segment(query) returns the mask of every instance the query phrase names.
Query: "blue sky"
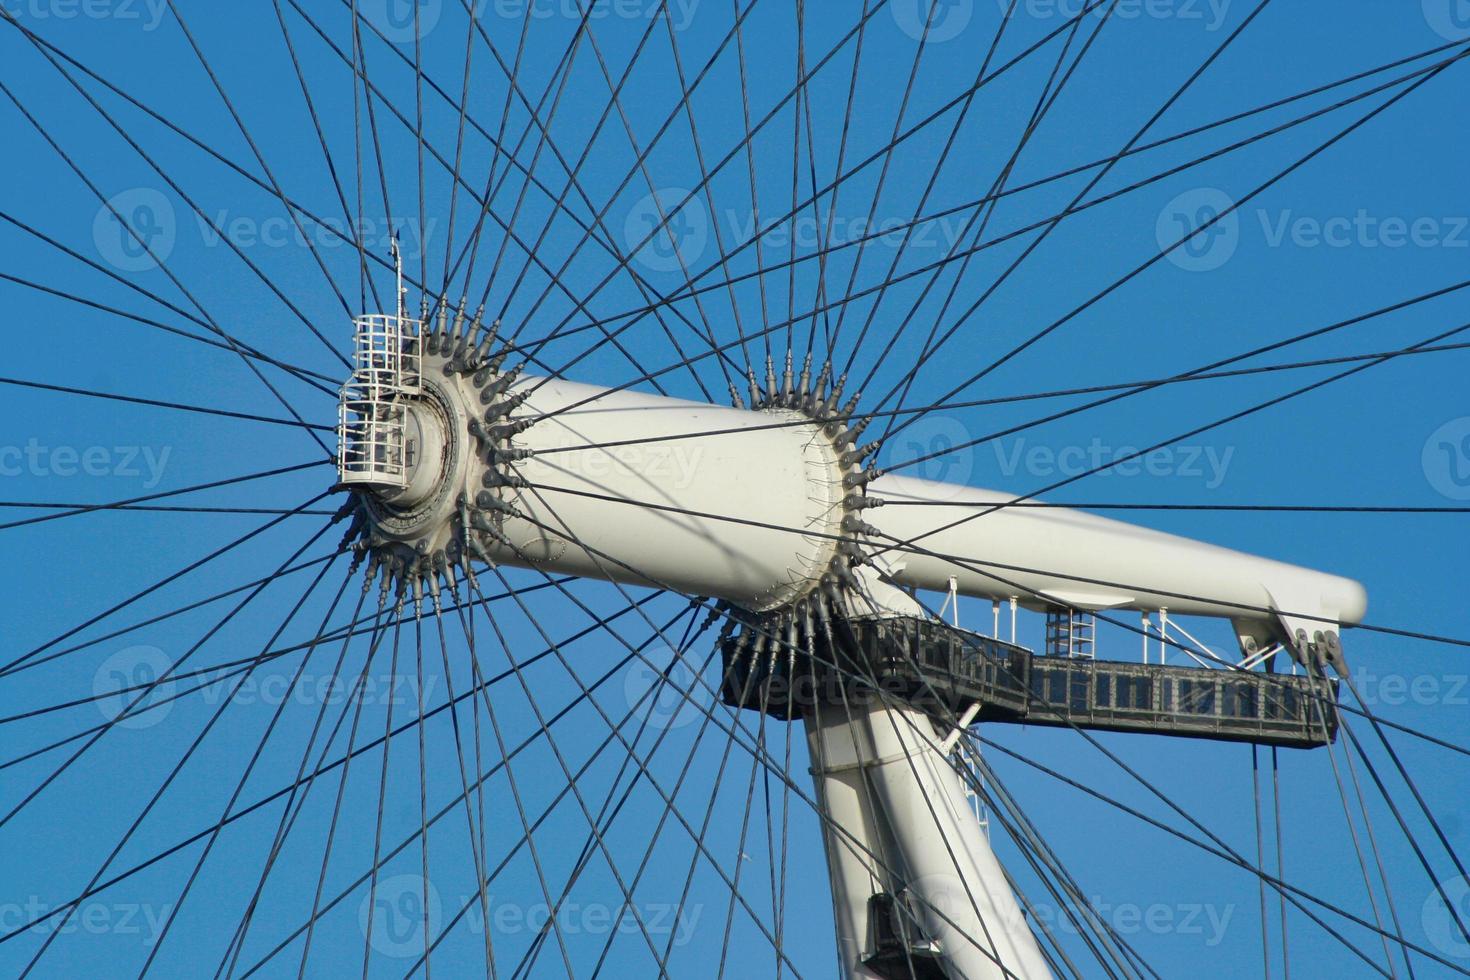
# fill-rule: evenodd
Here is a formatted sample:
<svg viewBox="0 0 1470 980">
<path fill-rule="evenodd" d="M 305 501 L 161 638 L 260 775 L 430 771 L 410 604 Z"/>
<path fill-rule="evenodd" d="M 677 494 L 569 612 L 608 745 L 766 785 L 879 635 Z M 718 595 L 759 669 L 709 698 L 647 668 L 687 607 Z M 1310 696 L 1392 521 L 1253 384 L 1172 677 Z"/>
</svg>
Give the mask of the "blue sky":
<svg viewBox="0 0 1470 980">
<path fill-rule="evenodd" d="M 700 0 L 668 4 L 679 60 L 653 0 L 598 3 L 551 117 L 552 150 L 530 135 L 515 160 L 559 195 L 571 164 L 580 180 L 561 212 L 514 170 L 493 201 L 522 244 L 486 227 L 472 286 L 528 340 L 587 320 L 547 272 L 599 318 L 643 307 L 646 293 L 578 224 L 594 223 L 652 291 L 670 292 L 735 246 L 791 209 L 793 161 L 803 198 L 832 179 L 846 132 L 845 171 L 906 133 L 883 174 L 882 155 L 798 218 L 728 260 L 740 283 L 675 307 L 725 344 L 764 328 L 783 354 L 788 316 L 819 303 L 815 244 L 828 215 L 842 248 L 825 268 L 829 303 L 852 283 L 864 297 L 792 332 L 847 361 L 889 268 L 897 273 L 853 358 L 869 407 L 907 380 L 931 325 L 960 326 L 918 373 L 906 406 L 930 404 L 1050 324 L 1052 333 L 952 399 L 990 399 L 1168 376 L 1461 282 L 1470 252 L 1469 146 L 1456 122 L 1467 67 L 1456 63 L 1340 141 L 1316 151 L 1403 87 L 1398 85 L 1070 216 L 990 295 L 988 289 L 1097 171 L 1031 184 L 1119 152 L 1167 104 L 1137 142 L 1147 144 L 1470 36 L 1464 3 L 1268 4 L 1177 100 L 1173 93 L 1258 6 L 1241 0 L 1120 0 L 1107 22 L 1090 13 L 1071 36 L 1076 0 L 1020 0 L 922 208 L 957 108 L 906 134 L 969 89 L 1001 21 L 998 0 L 957 0 L 937 12 L 911 87 L 920 0 L 875 1 L 848 114 L 858 4 L 806 10 L 801 52 L 791 4 L 751 3 L 739 49 L 727 43 L 734 6 Z M 0 99 L 9 177 L 0 227 L 10 325 L 3 377 L 283 418 L 286 410 L 234 354 L 118 315 L 109 308 L 204 334 L 201 318 L 281 360 L 338 379 L 344 369 L 307 326 L 345 353 L 359 300 L 356 251 L 305 217 L 306 246 L 276 196 L 69 66 L 156 170 L 39 54 L 17 23 L 340 231 L 344 214 L 272 5 L 177 4 L 229 102 L 227 107 L 164 0 L 4 0 L 4 85 L 104 198 L 148 229 L 154 258 L 129 245 L 109 211 L 10 99 Z M 1470 430 L 1460 351 L 1399 358 L 1260 413 L 1172 442 L 1149 462 L 1082 478 L 1051 496 L 1076 503 L 1460 506 L 1470 497 Z M 3 529 L 8 588 L 0 605 L 8 662 L 81 625 L 50 654 L 273 574 L 327 518 L 292 516 L 94 625 L 93 616 L 271 520 L 271 515 L 108 511 Z M 0 522 L 46 514 L 13 504 L 116 501 L 324 459 L 300 428 L 2 385 L 9 424 L 0 438 Z M 1161 974 L 1252 975 L 1260 966 L 1255 879 L 996 753 L 996 769 L 1088 893 Z M 936 409 L 889 441 L 885 463 L 980 439 L 913 472 L 1022 493 L 1224 418 L 1344 368 L 1328 366 L 1171 386 L 994 439 L 985 438 L 1082 402 L 1076 397 Z M 1360 579 L 1370 591 L 1370 624 L 1465 638 L 1463 515 L 1138 511 L 1136 522 Z M 4 933 L 80 890 L 224 700 L 220 684 L 172 703 L 158 723 L 111 732 L 5 826 Z M 0 714 L 104 694 L 186 655 L 193 670 L 315 635 L 343 576 L 333 567 L 273 643 L 272 636 L 321 566 L 286 575 L 211 632 L 244 593 L 76 650 L 0 681 Z M 363 108 L 365 241 L 380 256 L 396 228 L 412 274 L 441 283 L 450 223 L 449 172 L 431 157 L 419 230 L 411 8 L 401 0 L 362 0 L 370 77 L 409 122 Z M 128 868 L 220 818 L 301 657 L 297 653 L 260 668 L 114 862 Z M 769 910 L 763 816 L 739 845 L 751 766 L 738 750 L 720 778 L 724 737 L 680 713 L 644 735 L 666 788 L 694 758 L 677 799 L 696 824 L 720 777 L 709 840 L 754 907 Z M 1369 706 L 1397 722 L 1463 743 L 1469 690 L 1463 647 L 1353 630 L 1344 645 Z M 40 963 L 46 977 L 138 972 L 201 852 L 196 844 L 100 895 Z M 1372 918 L 1326 754 L 1286 752 L 1281 773 L 1287 878 L 1361 916 Z M 1255 854 L 1249 748 L 1104 735 L 1098 739 L 1243 853 Z M 170 929 L 153 971 L 178 976 L 214 969 L 275 833 L 279 803 L 231 825 Z M 636 671 L 619 673 L 563 721 L 562 757 L 539 745 L 485 788 L 497 842 L 514 839 L 517 794 L 533 814 L 574 772 L 645 690 Z M 313 27 L 350 53 L 346 3 L 280 4 L 350 210 L 357 210 L 349 70 Z M 1086 196 L 1097 199 L 1451 56 L 1457 48 L 1121 159 Z M 528 22 L 517 82 L 533 101 L 546 92 L 579 21 L 574 0 L 490 0 L 476 15 L 508 69 Z M 337 781 L 315 788 L 253 925 L 242 965 L 264 956 L 309 910 Z M 1249 366 L 1398 350 L 1466 323 L 1468 299 L 1453 292 L 1247 362 Z M 831 939 L 816 827 L 794 803 L 787 953 L 803 976 L 832 976 Z M 1468 968 L 1390 811 L 1364 787 L 1405 936 Z M 1179 821 L 1074 733 L 989 727 L 985 736 L 1171 823 Z M 289 702 L 239 798 L 250 802 L 290 782 L 324 699 L 330 726 L 333 646 L 313 650 L 303 675 L 323 687 Z M 943 258 L 965 230 L 966 210 L 895 233 L 916 214 L 956 209 L 985 195 L 1013 153 L 1069 35 L 1065 66 L 1087 50 L 1017 157 L 1013 171 L 971 263 L 950 262 L 930 293 L 912 272 Z M 1470 777 L 1458 756 L 1405 736 L 1393 743 L 1453 845 L 1465 850 Z M 462 173 L 478 193 L 486 176 L 507 95 L 505 73 L 475 37 Z M 729 887 L 702 863 L 669 966 L 705 976 L 723 947 Z M 570 369 L 574 379 L 612 386 L 679 361 L 661 324 L 647 318 Z M 600 633 L 525 672 L 540 709 L 554 711 L 626 654 L 618 639 Z M 330 487 L 327 465 L 160 502 L 232 508 L 294 508 Z M 349 778 L 330 885 L 346 886 L 371 855 L 379 754 Z M 428 0 L 419 10 L 426 74 L 459 98 L 469 21 L 458 0 Z M 4 724 L 7 760 L 104 720 L 110 700 Z M 393 742 L 384 840 L 398 841 L 418 827 L 416 739 Z M 311 964 L 323 973 L 362 957 L 361 889 L 321 922 Z M 637 890 L 646 913 L 676 900 L 692 855 L 688 835 L 671 826 Z M 461 823 L 430 836 L 445 923 L 472 888 Z M 1353 724 L 1438 874 L 1463 897 L 1456 873 L 1364 724 Z M 1289 924 L 1293 965 L 1321 974 L 1367 968 L 1297 913 Z M 596 906 L 619 892 L 597 860 L 575 895 L 584 906 L 568 940 L 578 958 L 608 940 Z M 587 817 L 568 799 L 539 833 L 554 882 L 583 845 Z M 642 786 L 607 843 L 641 857 L 664 801 Z M 730 976 L 771 976 L 770 942 L 737 907 Z M 430 723 L 432 805 L 460 791 L 447 714 Z M 725 379 L 710 357 L 656 379 L 670 395 L 724 399 Z M 494 893 L 515 918 L 541 902 L 536 866 L 521 852 Z M 309 423 L 334 424 L 334 397 L 268 367 L 264 373 Z M 2 770 L 7 812 L 74 751 L 75 745 Z M 545 591 L 525 606 L 558 639 L 588 625 L 585 609 Z M 495 688 L 507 744 L 539 725 L 515 676 Z M 425 138 L 453 163 L 458 113 L 425 89 Z M 496 623 L 519 658 L 547 645 L 523 609 L 504 601 Z M 590 809 L 600 805 L 623 757 L 616 742 L 577 783 Z M 614 936 L 609 971 L 642 976 L 649 951 L 637 932 Z M 1218 225 L 1088 305 L 1207 216 L 1234 207 Z M 472 970 L 482 937 L 460 927 L 433 960 Z M 799 54 L 811 69 L 795 162 L 789 100 Z M 0 968 L 19 970 L 47 937 L 34 929 L 0 945 Z M 660 208 L 679 207 L 677 252 L 645 238 Z M 431 708 L 447 696 L 436 635 L 425 623 Z M 374 975 L 401 975 L 414 960 L 411 935 L 377 958 Z M 572 593 L 602 613 L 628 605 L 617 589 L 586 583 Z M 546 345 L 545 362 L 564 365 L 589 347 L 587 330 Z M 416 848 L 383 871 L 412 905 Z M 1103 655 L 1135 659 L 1137 635 L 1103 628 Z M 450 622 L 451 683 L 466 685 L 463 634 Z M 463 193 L 453 209 L 456 253 L 478 212 Z M 677 314 L 665 316 L 686 354 L 709 347 Z M 700 145 L 677 109 L 680 89 L 707 69 L 690 101 Z M 380 129 L 389 204 L 385 209 L 367 132 Z M 650 640 L 652 623 L 630 614 L 618 630 L 631 645 Z M 1200 639 L 1229 652 L 1227 627 L 1190 623 Z M 607 84 L 641 51 L 610 117 Z M 503 949 L 517 951 L 531 933 L 505 920 Z M 507 146 L 527 127 L 525 108 L 512 102 Z M 297 947 L 262 968 L 271 977 L 295 969 Z M 382 698 L 363 713 L 364 732 L 383 730 Z M 794 254 L 797 274 L 748 275 Z M 650 604 L 651 622 L 672 620 L 683 601 Z M 486 672 L 505 669 L 505 652 L 485 639 Z M 1372 935 L 1348 925 L 1348 938 L 1381 960 Z M 964 603 L 962 623 L 988 623 L 988 606 Z M 399 725 L 416 711 L 412 685 L 393 715 Z M 1040 645 L 1040 621 L 1023 619 L 1021 641 Z M 353 584 L 330 622 L 344 623 L 358 592 Z M 685 623 L 653 642 L 667 659 Z M 733 154 L 750 114 L 753 154 Z M 557 976 L 561 958 L 548 948 L 537 970 Z M 347 653 L 349 677 L 367 650 L 360 637 Z M 536 573 L 506 570 L 510 585 L 533 585 Z M 806 787 L 799 731 L 793 773 Z M 1448 970 L 1418 957 L 1420 976 Z M 337 543 L 331 530 L 304 557 Z"/>
</svg>

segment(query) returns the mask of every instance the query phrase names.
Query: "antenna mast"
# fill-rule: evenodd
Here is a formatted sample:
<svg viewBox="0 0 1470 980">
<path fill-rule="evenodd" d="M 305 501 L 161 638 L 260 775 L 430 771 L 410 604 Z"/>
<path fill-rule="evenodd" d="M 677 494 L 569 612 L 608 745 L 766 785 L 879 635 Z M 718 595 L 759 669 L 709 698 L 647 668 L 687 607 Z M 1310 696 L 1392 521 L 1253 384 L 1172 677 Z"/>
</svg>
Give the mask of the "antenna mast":
<svg viewBox="0 0 1470 980">
<path fill-rule="evenodd" d="M 396 278 L 396 314 L 400 321 L 404 319 L 406 314 L 406 290 L 403 284 L 403 267 L 402 256 L 397 235 L 395 233 L 390 240 L 390 254 L 394 262 Z"/>
</svg>

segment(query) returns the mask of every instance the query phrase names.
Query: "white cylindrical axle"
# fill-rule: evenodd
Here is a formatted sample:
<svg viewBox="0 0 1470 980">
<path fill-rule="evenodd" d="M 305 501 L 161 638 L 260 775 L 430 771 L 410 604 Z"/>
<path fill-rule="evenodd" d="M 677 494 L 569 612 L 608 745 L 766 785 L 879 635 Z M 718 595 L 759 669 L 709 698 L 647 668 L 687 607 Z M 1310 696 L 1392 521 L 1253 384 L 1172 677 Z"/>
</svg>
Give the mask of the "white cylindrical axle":
<svg viewBox="0 0 1470 980">
<path fill-rule="evenodd" d="M 672 587 L 688 593 L 723 598 L 756 611 L 778 607 L 811 587 L 828 567 L 842 534 L 843 500 L 848 493 L 834 447 L 815 424 L 790 411 L 755 412 L 555 380 L 523 379 L 513 390 L 532 390 L 526 409 L 535 422 L 514 441 L 534 454 L 514 467 L 532 486 L 511 493 L 511 504 L 528 519 L 508 518 L 505 527 L 515 549 L 500 548 L 495 557 L 513 564 L 530 560 L 551 571 Z M 1360 620 L 1367 604 L 1364 589 L 1355 581 L 1065 508 L 1005 507 L 1014 497 L 999 492 L 884 474 L 866 489 L 887 505 L 862 513 L 881 533 L 864 547 L 883 550 L 895 580 L 905 586 L 945 593 L 952 577 L 960 593 L 1036 607 L 1063 606 L 1089 610 L 1120 608 L 1222 617 L 1261 637 L 1278 628 L 1272 609 L 1307 617 L 1316 629 Z"/>
<path fill-rule="evenodd" d="M 841 532 L 842 477 L 830 440 L 820 436 L 820 426 L 790 412 L 752 412 L 625 391 L 608 394 L 595 387 L 557 380 L 528 379 L 512 390 L 534 390 L 527 407 L 541 418 L 515 441 L 535 454 L 514 467 L 530 486 L 513 493 L 513 506 L 522 517 L 507 518 L 503 529 L 513 547 L 501 547 L 495 557 L 512 564 L 530 559 L 555 572 L 669 587 L 690 594 L 723 598 L 757 611 L 782 606 L 808 590 L 830 566 Z"/>
</svg>

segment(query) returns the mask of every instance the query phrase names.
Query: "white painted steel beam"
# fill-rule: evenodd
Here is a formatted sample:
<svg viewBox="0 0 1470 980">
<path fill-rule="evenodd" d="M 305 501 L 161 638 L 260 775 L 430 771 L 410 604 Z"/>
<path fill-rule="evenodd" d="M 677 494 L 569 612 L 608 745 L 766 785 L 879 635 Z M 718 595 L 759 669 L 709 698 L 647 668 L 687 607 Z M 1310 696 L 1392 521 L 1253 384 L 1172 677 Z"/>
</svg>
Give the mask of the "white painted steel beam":
<svg viewBox="0 0 1470 980">
<path fill-rule="evenodd" d="M 516 438 L 536 454 L 515 467 L 534 487 L 515 494 L 514 505 L 531 519 L 506 524 L 513 542 L 550 571 L 655 583 L 761 610 L 777 606 L 812 585 L 830 561 L 841 527 L 843 488 L 832 448 L 814 423 L 773 426 L 773 422 L 800 422 L 795 413 L 746 411 L 626 391 L 609 393 L 572 382 L 524 379 L 517 388 L 533 388 L 530 415 L 552 413 Z M 1364 588 L 1352 580 L 1066 508 L 1005 508 L 975 516 L 1014 498 L 998 492 L 895 475 L 881 476 L 867 491 L 890 505 L 862 513 L 883 534 L 874 544 L 913 541 L 886 553 L 893 574 L 901 585 L 944 592 L 952 577 L 960 594 L 1004 600 L 1016 595 L 1025 606 L 1063 605 L 1088 610 L 1120 608 L 1228 618 L 1258 640 L 1284 639 L 1275 610 L 1296 614 L 1309 632 L 1360 620 L 1367 606 Z M 513 564 L 522 558 L 504 548 L 497 557 Z"/>
<path fill-rule="evenodd" d="M 836 912 L 839 955 L 845 977 L 857 980 L 875 976 L 862 962 L 871 951 L 868 898 L 877 892 L 909 893 L 909 904 L 955 976 L 976 980 L 1041 980 L 1052 976 L 1001 868 L 970 808 L 959 777 L 938 747 L 943 738 L 919 709 L 874 703 L 846 705 L 830 704 L 804 718 L 821 801 L 838 829 L 823 827 Z"/>
</svg>

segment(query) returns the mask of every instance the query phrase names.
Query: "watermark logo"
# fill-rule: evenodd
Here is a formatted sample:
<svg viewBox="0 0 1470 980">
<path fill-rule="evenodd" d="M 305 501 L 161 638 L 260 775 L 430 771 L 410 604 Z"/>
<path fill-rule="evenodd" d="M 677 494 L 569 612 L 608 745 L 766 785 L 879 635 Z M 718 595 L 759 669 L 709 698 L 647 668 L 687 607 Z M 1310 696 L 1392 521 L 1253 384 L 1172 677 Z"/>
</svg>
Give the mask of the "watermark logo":
<svg viewBox="0 0 1470 980">
<path fill-rule="evenodd" d="M 1197 937 L 1205 947 L 1214 948 L 1224 941 L 1236 909 L 1236 905 L 1199 902 L 1108 903 L 1093 895 L 1087 902 L 1093 917 L 1104 922 L 1111 931 L 1122 936 L 1145 934 Z M 931 932 L 962 925 L 974 917 L 981 896 L 967 888 L 965 882 L 955 874 L 935 874 L 916 879 L 906 889 L 910 907 L 916 917 L 927 923 Z M 1079 927 L 1071 910 L 1039 902 L 1032 905 L 1031 914 L 1034 921 L 1051 931 L 1079 935 Z M 1004 916 L 1017 918 L 1008 927 L 1025 929 L 1029 924 L 1018 906 L 1001 909 Z"/>
<path fill-rule="evenodd" d="M 96 213 L 93 223 L 93 240 L 102 258 L 117 269 L 127 272 L 148 271 L 167 261 L 177 242 L 177 221 L 173 205 L 162 193 L 153 188 L 139 187 L 114 195 Z"/>
<path fill-rule="evenodd" d="M 653 486 L 669 489 L 683 489 L 692 486 L 704 459 L 706 447 L 691 440 L 677 440 L 659 443 L 647 443 L 589 449 L 568 454 L 555 465 L 560 472 L 602 487 L 609 478 L 633 475 Z"/>
<path fill-rule="evenodd" d="M 905 890 L 910 910 L 914 916 L 927 924 L 927 929 L 932 933 L 941 931 L 942 926 L 960 926 L 974 916 L 975 897 L 958 875 L 950 873 L 938 873 L 921 877 L 909 883 Z"/>
<path fill-rule="evenodd" d="M 710 230 L 708 217 L 703 207 L 688 189 L 670 187 L 650 192 L 634 204 L 624 221 L 624 239 L 628 250 L 635 250 L 635 260 L 651 271 L 661 273 L 674 272 L 697 262 L 707 247 Z"/>
<path fill-rule="evenodd" d="M 1376 215 L 1361 207 L 1350 214 L 1313 215 L 1299 213 L 1291 208 L 1240 210 L 1225 192 L 1212 188 L 1199 188 L 1179 194 L 1162 209 L 1156 223 L 1156 241 L 1174 265 L 1191 272 L 1208 272 L 1222 267 L 1233 257 L 1248 226 L 1254 236 L 1257 224 L 1261 241 L 1267 248 L 1388 250 L 1415 249 L 1470 249 L 1470 215 Z"/>
<path fill-rule="evenodd" d="M 1461 930 L 1459 923 L 1470 923 L 1470 880 L 1462 876 L 1443 883 L 1442 889 L 1433 890 L 1426 898 L 1421 909 L 1421 924 L 1427 937 L 1436 948 L 1446 955 L 1458 958 L 1470 958 L 1470 946 Z"/>
<path fill-rule="evenodd" d="M 180 220 L 172 202 L 157 189 L 144 187 L 117 194 L 98 210 L 93 222 L 93 238 L 101 258 L 123 272 L 141 272 L 160 266 L 183 245 L 213 249 L 225 247 L 235 250 L 301 248 L 319 251 L 364 249 L 369 252 L 385 251 L 396 241 L 406 262 L 443 249 L 435 244 L 440 221 L 432 216 L 422 221 L 413 216 L 376 217 L 365 215 L 350 221 L 330 216 L 318 219 L 282 214 L 255 215 L 222 208 L 207 212 L 189 210 L 187 220 Z"/>
<path fill-rule="evenodd" d="M 412 44 L 416 38 L 426 37 L 438 24 L 443 12 L 443 0 L 358 0 L 358 8 L 360 15 L 389 41 L 396 44 Z"/>
<path fill-rule="evenodd" d="M 236 705 L 263 705 L 275 707 L 285 704 L 307 706 L 357 704 L 400 707 L 432 702 L 441 680 L 433 674 L 425 676 L 421 695 L 417 680 L 412 673 L 376 674 L 365 677 L 347 678 L 339 674 L 253 672 L 242 678 L 206 687 L 197 695 L 204 704 L 217 705 L 227 700 Z"/>
<path fill-rule="evenodd" d="M 927 43 L 940 43 L 954 39 L 964 31 L 971 21 L 974 11 L 974 0 L 891 0 L 890 9 L 897 26 L 910 38 Z"/>
<path fill-rule="evenodd" d="M 644 20 L 664 16 L 675 31 L 682 31 L 692 24 L 700 0 L 478 0 L 476 6 L 482 20 L 488 15 L 515 21 L 561 19 L 579 23 L 585 18 L 588 22 L 610 19 L 627 20 Z"/>
<path fill-rule="evenodd" d="M 1197 902 L 1107 903 L 1094 897 L 1089 903 L 1094 913 L 1107 924 L 1114 933 L 1123 936 L 1142 935 L 1195 937 L 1208 949 L 1223 944 L 1237 905 Z M 1036 919 L 1054 930 L 1076 935 L 1078 929 L 1067 913 L 1041 905 L 1036 910 Z"/>
<path fill-rule="evenodd" d="M 1165 446 L 1145 452 L 1134 446 L 1112 446 L 1095 437 L 1086 445 L 1070 445 L 1059 448 L 1041 444 L 1031 445 L 1024 436 L 1008 441 L 997 440 L 992 444 L 1000 472 L 1008 478 L 1022 474 L 1037 478 L 1097 476 L 1175 478 L 1201 481 L 1206 489 L 1215 490 L 1224 483 L 1236 448 L 1193 445 Z"/>
<path fill-rule="evenodd" d="M 1459 501 L 1470 500 L 1470 417 L 1461 417 L 1447 422 L 1432 433 L 1424 444 L 1421 455 L 1422 469 L 1431 487 L 1446 498 Z"/>
<path fill-rule="evenodd" d="M 501 902 L 490 898 L 490 924 L 496 936 L 510 936 L 522 934 L 543 934 L 551 929 L 564 936 L 644 935 L 650 937 L 666 937 L 674 947 L 683 947 L 692 940 L 704 910 L 701 903 L 682 905 L 656 902 L 614 905 L 600 902 L 582 902 L 567 898 L 557 903 L 554 909 L 544 903 Z M 465 895 L 460 903 L 466 910 L 466 928 L 473 934 L 482 934 L 484 923 L 476 895 Z"/>
<path fill-rule="evenodd" d="M 1158 215 L 1155 228 L 1156 241 L 1161 250 L 1168 250 L 1167 258 L 1176 266 L 1190 272 L 1212 271 L 1221 267 L 1234 255 L 1239 242 L 1239 217 L 1235 210 L 1235 202 L 1220 189 L 1205 187 L 1183 192 L 1171 200 Z"/>
<path fill-rule="evenodd" d="M 33 436 L 23 445 L 0 445 L 0 478 L 26 476 L 34 478 L 71 478 L 79 476 L 141 480 L 145 489 L 153 489 L 162 481 L 171 453 L 171 446 L 95 446 L 45 445 Z"/>
<path fill-rule="evenodd" d="M 1432 30 L 1448 41 L 1455 42 L 1470 39 L 1470 0 L 1422 0 L 1422 7 L 1424 18 Z"/>
<path fill-rule="evenodd" d="M 974 436 L 960 420 L 950 415 L 929 414 L 917 418 L 909 425 L 893 433 L 886 441 L 889 469 L 902 469 L 905 475 L 960 486 L 968 485 L 974 469 Z"/>
<path fill-rule="evenodd" d="M 1420 706 L 1470 706 L 1470 673 L 1419 673 L 1413 674 L 1393 673 L 1379 674 L 1370 667 L 1360 666 L 1354 671 L 1355 691 L 1365 705 L 1399 707 L 1409 704 Z"/>
<path fill-rule="evenodd" d="M 1470 248 L 1470 216 L 1430 217 L 1376 216 L 1360 207 L 1353 215 L 1338 215 L 1321 218 L 1310 215 L 1299 215 L 1287 208 L 1273 215 L 1262 208 L 1256 212 L 1266 244 L 1273 249 L 1289 243 L 1296 248 L 1370 249 L 1435 248 Z"/>
<path fill-rule="evenodd" d="M 215 248 L 227 243 L 239 249 L 264 248 L 278 249 L 292 246 L 322 250 L 348 248 L 356 251 L 359 243 L 368 252 L 386 251 L 392 241 L 396 241 L 406 262 L 418 259 L 429 251 L 439 251 L 431 247 L 436 238 L 438 220 L 430 217 L 421 224 L 416 218 L 401 216 L 385 219 L 366 217 L 350 223 L 328 217 L 318 221 L 294 221 L 287 215 L 270 216 L 263 219 L 249 215 L 234 215 L 227 209 L 219 209 L 207 218 L 196 214 L 194 224 L 204 248 Z"/>
<path fill-rule="evenodd" d="M 139 24 L 142 31 L 153 32 L 161 25 L 168 11 L 168 0 L 5 0 L 0 5 L 17 19 L 39 21 L 107 20 Z"/>
<path fill-rule="evenodd" d="M 756 226 L 754 213 L 731 208 L 720 213 L 720 224 L 735 242 L 746 243 L 758 238 L 764 246 L 785 251 L 793 246 L 804 251 L 863 244 L 865 248 L 882 247 L 912 251 L 938 250 L 953 251 L 969 224 L 957 215 L 945 215 L 915 222 L 896 217 L 881 218 L 873 214 L 847 216 L 830 213 L 820 217 L 804 211 L 762 228 Z"/>
<path fill-rule="evenodd" d="M 139 645 L 119 650 L 103 661 L 94 674 L 93 689 L 97 707 L 105 719 L 119 727 L 137 730 L 149 728 L 163 721 L 171 711 L 174 683 L 170 678 L 159 682 L 169 669 L 172 661 L 158 647 Z"/>
<path fill-rule="evenodd" d="M 1201 24 L 1207 32 L 1219 31 L 1226 23 L 1231 0 L 1021 0 L 1015 5 L 1013 15 L 1020 14 L 1036 20 L 1074 20 L 1086 14 L 1099 19 L 1130 21 L 1142 19 L 1175 21 Z M 994 0 L 1003 16 L 1012 9 L 1013 0 Z"/>
<path fill-rule="evenodd" d="M 407 873 L 393 876 L 379 882 L 376 889 L 364 897 L 359 908 L 359 926 L 373 949 L 383 955 L 395 958 L 421 957 L 425 951 L 425 929 L 431 941 L 438 935 L 442 919 L 442 901 L 435 886 L 419 874 Z"/>
<path fill-rule="evenodd" d="M 23 931 L 42 936 L 52 935 L 123 936 L 137 937 L 144 946 L 152 946 L 161 934 L 164 924 L 176 907 L 171 904 L 155 905 L 142 903 L 89 901 L 63 909 L 34 894 L 24 900 L 0 903 L 0 932 L 8 933 Z"/>
<path fill-rule="evenodd" d="M 705 714 L 708 693 L 693 670 L 666 646 L 654 646 L 645 651 L 642 656 L 630 665 L 624 677 L 624 701 L 637 718 L 655 731 L 675 730 L 687 726 Z M 669 666 L 660 669 L 661 663 Z"/>
</svg>

